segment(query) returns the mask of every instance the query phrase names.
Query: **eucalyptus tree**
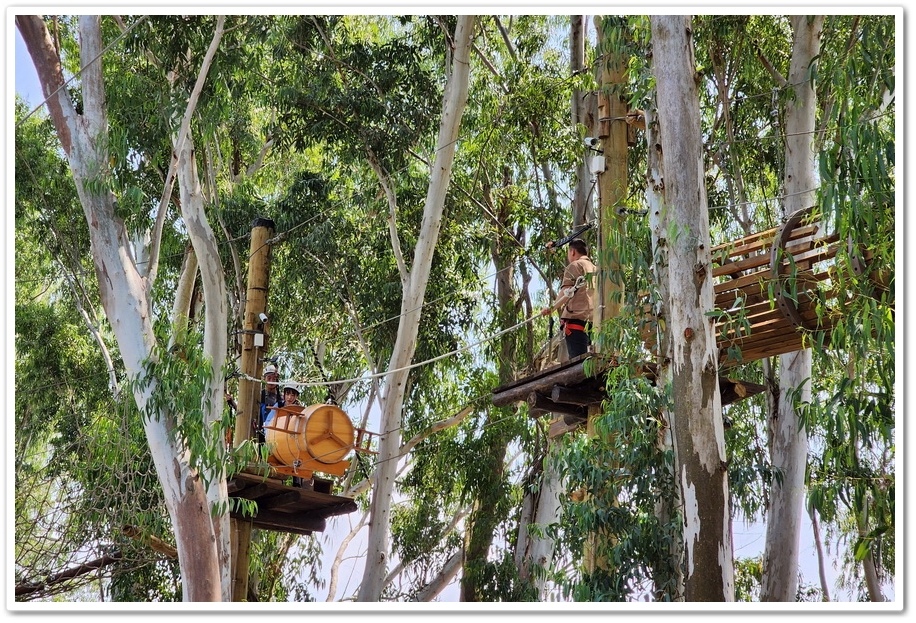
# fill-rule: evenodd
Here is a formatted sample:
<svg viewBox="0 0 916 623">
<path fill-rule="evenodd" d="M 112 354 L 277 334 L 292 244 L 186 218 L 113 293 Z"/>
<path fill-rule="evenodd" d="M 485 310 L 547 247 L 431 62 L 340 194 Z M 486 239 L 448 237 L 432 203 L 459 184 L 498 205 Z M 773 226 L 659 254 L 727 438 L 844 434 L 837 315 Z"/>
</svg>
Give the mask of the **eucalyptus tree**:
<svg viewBox="0 0 916 623">
<path fill-rule="evenodd" d="M 668 283 L 661 283 L 667 333 L 670 337 L 665 360 L 671 364 L 672 432 L 675 476 L 677 480 L 683 520 L 684 568 L 684 598 L 688 601 L 732 601 L 734 597 L 734 574 L 731 556 L 730 520 L 724 437 L 718 381 L 718 356 L 713 319 L 705 313 L 713 308 L 710 243 L 700 121 L 690 16 L 652 16 L 652 68 L 656 78 L 658 121 L 663 133 L 660 149 L 664 169 L 663 180 L 656 180 L 662 204 L 652 210 L 660 212 L 657 230 L 658 261 L 666 265 Z"/>
<path fill-rule="evenodd" d="M 893 293 L 886 279 L 894 256 L 893 218 L 888 218 L 893 174 L 892 141 L 893 115 L 893 20 L 888 16 L 832 16 L 826 18 L 820 52 L 796 81 L 783 77 L 791 62 L 792 16 L 715 16 L 699 21 L 707 54 L 700 63 L 717 86 L 718 116 L 711 123 L 710 161 L 714 163 L 712 191 L 723 208 L 710 216 L 732 213 L 732 221 L 719 224 L 724 232 L 747 233 L 777 225 L 777 200 L 791 207 L 811 207 L 822 219 L 820 226 L 853 243 L 839 249 L 833 279 L 838 292 L 857 292 L 843 307 L 845 317 L 834 316 L 841 329 L 825 341 L 821 333 L 812 334 L 814 373 L 801 373 L 802 380 L 810 376 L 810 400 L 799 400 L 795 391 L 766 392 L 768 414 L 793 407 L 798 415 L 771 420 L 790 427 L 796 421 L 813 441 L 807 454 L 809 475 L 803 478 L 809 492 L 809 509 L 816 534 L 819 508 L 833 521 L 835 505 L 824 502 L 823 492 L 847 486 L 840 477 L 832 476 L 824 488 L 821 456 L 831 456 L 834 443 L 824 443 L 824 430 L 835 430 L 836 414 L 824 408 L 826 397 L 845 395 L 845 383 L 834 372 L 850 353 L 869 353 L 877 337 L 879 356 L 852 357 L 860 364 L 863 378 L 894 378 L 882 372 L 894 360 L 888 345 L 893 338 Z M 751 399 L 731 408 L 741 410 L 728 439 L 733 504 L 752 518 L 771 506 L 785 489 L 779 481 L 797 471 L 778 467 L 779 450 L 764 451 L 756 438 L 765 436 L 756 413 L 745 408 L 758 402 Z M 883 536 L 889 533 L 885 504 L 892 476 L 880 473 L 888 469 L 888 448 L 884 440 L 893 435 L 885 416 L 874 419 L 871 414 L 892 412 L 893 390 L 882 380 L 868 408 L 848 418 L 863 435 L 864 445 L 878 447 L 874 480 L 856 481 L 876 485 L 879 512 L 869 512 Z M 791 116 L 796 115 L 801 99 L 791 96 L 794 88 L 817 88 L 817 125 L 807 132 L 787 131 Z M 860 134 L 871 138 L 859 144 L 855 158 L 874 164 L 869 175 L 856 182 L 855 166 L 847 166 L 848 150 L 836 146 L 839 133 Z M 793 192 L 786 190 L 798 177 L 798 152 L 820 168 Z M 848 251 L 877 244 L 883 242 L 864 273 Z M 787 380 L 777 379 L 775 362 L 761 361 L 764 383 L 773 388 Z M 779 546 L 766 555 L 773 561 L 792 552 L 793 547 L 785 547 L 785 530 L 777 530 Z M 856 332 L 854 340 L 843 331 L 846 326 L 860 326 L 864 324 L 881 328 L 868 336 Z M 763 582 L 795 584 L 795 572 L 776 573 Z M 838 116 L 837 106 L 853 105 L 867 111 L 858 117 Z M 854 188 L 867 188 L 870 199 L 863 202 L 857 193 L 842 201 L 850 182 Z M 862 505 L 853 515 L 863 516 L 871 496 L 862 495 L 856 498 Z M 742 374 L 754 375 L 758 364 L 742 365 Z M 785 588 L 783 599 L 796 599 L 796 592 Z M 745 37 L 749 31 L 772 33 L 763 37 Z M 821 593 L 826 600 L 830 588 L 822 583 Z M 799 151 L 797 144 L 811 136 L 810 142 Z M 827 530 L 841 541 L 842 530 Z M 882 554 L 893 551 L 893 546 L 878 548 Z M 804 205 L 794 204 L 798 196 L 806 197 Z M 874 543 L 893 540 L 880 535 Z M 835 350 L 837 342 L 850 352 Z M 827 155 L 837 152 L 836 161 Z"/>
<path fill-rule="evenodd" d="M 794 36 L 788 22 L 801 18 L 777 16 L 715 16 L 699 21 L 704 63 L 709 65 L 707 75 L 716 96 L 710 98 L 710 136 L 707 147 L 712 190 L 721 206 L 711 217 L 723 236 L 733 237 L 768 228 L 776 223 L 776 200 L 758 198 L 780 196 L 784 221 L 788 214 L 815 205 L 816 185 L 813 174 L 815 105 L 812 83 L 807 80 L 809 60 L 802 58 L 820 40 L 815 23 L 815 38 L 807 37 L 808 47 L 802 46 L 801 30 L 795 29 L 796 48 L 787 50 Z M 756 375 L 756 367 L 762 367 L 766 403 L 765 420 L 769 444 L 768 453 L 748 434 L 764 436 L 756 427 L 759 416 L 750 401 L 739 408 L 741 422 L 730 435 L 729 444 L 733 506 L 752 518 L 765 507 L 770 516 L 766 529 L 771 538 L 764 566 L 785 567 L 763 577 L 765 583 L 781 583 L 783 599 L 795 599 L 807 444 L 805 430 L 794 402 L 810 393 L 810 353 L 801 352 L 780 356 L 778 368 L 775 358 L 743 366 L 742 375 Z M 771 35 L 753 40 L 745 36 L 750 25 Z M 793 62 L 793 80 L 782 76 L 783 65 Z M 764 497 L 747 494 L 766 490 Z M 756 448 L 757 452 L 747 453 L 746 447 Z M 785 143 L 784 153 L 777 149 Z"/>
<path fill-rule="evenodd" d="M 720 243 L 774 227 L 779 221 L 777 197 L 781 196 L 780 173 L 783 154 L 779 152 L 782 113 L 773 75 L 768 69 L 788 61 L 787 45 L 792 37 L 784 18 L 755 15 L 729 16 L 715 15 L 696 19 L 699 63 L 711 87 L 703 90 L 708 132 L 706 151 L 711 226 L 715 232 L 715 240 Z M 760 518 L 767 508 L 769 488 L 775 478 L 767 447 L 762 441 L 767 436 L 766 413 L 776 412 L 775 393 L 769 392 L 738 402 L 728 408 L 732 425 L 726 436 L 732 513 L 734 520 Z M 772 387 L 778 386 L 775 363 L 768 359 L 740 366 L 740 377 Z M 757 561 L 736 566 L 736 571 L 750 569 Z M 746 599 L 746 594 L 736 595 L 736 599 Z M 749 34 L 766 32 L 766 37 Z"/>
<path fill-rule="evenodd" d="M 782 78 L 774 68 L 788 62 L 787 44 L 792 40 L 788 24 L 783 16 L 708 16 L 697 19 L 698 62 L 710 87 L 704 90 L 704 119 L 709 129 L 706 143 L 708 186 L 711 198 L 710 218 L 717 240 L 722 242 L 771 228 L 778 222 L 777 197 L 782 197 L 780 176 L 785 157 L 779 150 L 783 129 L 780 92 L 773 81 Z M 725 439 L 729 461 L 729 480 L 733 520 L 761 518 L 770 501 L 770 486 L 778 486 L 777 470 L 763 441 L 767 437 L 767 422 L 799 422 L 796 413 L 777 418 L 780 407 L 776 361 L 765 359 L 741 366 L 740 377 L 765 384 L 771 391 L 730 405 L 728 417 L 732 425 Z M 736 580 L 736 599 L 748 599 L 747 581 L 759 582 L 759 577 Z M 755 567 L 756 561 L 736 562 L 736 573 Z M 750 32 L 766 32 L 767 36 L 749 36 Z M 783 554 L 791 554 L 793 547 L 782 549 Z M 793 571 L 787 581 L 793 581 L 798 576 Z"/>
<path fill-rule="evenodd" d="M 771 459 L 780 476 L 773 484 L 767 516 L 766 541 L 763 562 L 763 582 L 761 596 L 762 601 L 794 601 L 797 593 L 797 577 L 808 448 L 806 427 L 795 408 L 797 402 L 810 403 L 812 361 L 810 348 L 798 352 L 781 355 L 777 409 L 769 415 L 769 435 Z M 816 107 L 814 84 L 811 75 L 811 66 L 820 52 L 820 37 L 824 22 L 823 16 L 790 16 L 793 34 L 792 56 L 786 85 L 793 93 L 786 99 L 785 132 L 784 214 L 788 216 L 812 206 L 816 193 L 816 176 L 814 155 Z"/>
<path fill-rule="evenodd" d="M 36 16 L 17 16 L 17 23 L 38 71 L 50 114 L 71 169 L 88 226 L 102 304 L 119 348 L 129 386 L 141 413 L 149 447 L 162 485 L 179 552 L 184 599 L 196 601 L 228 599 L 230 561 L 224 448 L 222 431 L 224 366 L 227 350 L 227 302 L 225 281 L 217 241 L 206 214 L 206 198 L 198 172 L 192 119 L 224 33 L 225 18 L 195 18 L 150 20 L 166 27 L 167 41 L 183 40 L 182 52 L 166 60 L 157 87 L 146 92 L 149 96 L 164 94 L 162 114 L 144 120 L 163 121 L 157 144 L 128 144 L 126 128 L 109 115 L 109 104 L 120 100 L 107 97 L 106 88 L 113 78 L 105 72 L 105 40 L 116 41 L 114 19 L 103 29 L 100 16 L 84 16 L 78 19 L 78 41 L 65 27 L 56 31 L 65 38 L 63 47 L 56 45 L 44 20 Z M 204 306 L 200 343 L 180 343 L 181 334 L 156 328 L 169 325 L 168 302 L 160 299 L 156 284 L 161 245 L 173 180 L 177 180 L 182 229 L 193 247 L 200 273 Z M 132 158 L 159 155 L 164 144 L 170 143 L 157 203 L 143 201 L 133 185 L 122 183 L 138 169 Z M 157 217 L 148 246 L 137 244 L 135 206 L 140 213 L 152 203 Z M 178 349 L 194 362 L 190 368 L 177 367 L 166 349 Z M 64 66 L 79 80 L 73 86 L 65 82 Z M 193 384 L 173 376 L 190 373 L 196 376 Z M 187 310 L 173 309 L 173 318 L 187 315 Z"/>
<path fill-rule="evenodd" d="M 813 435 L 809 488 L 809 508 L 827 522 L 827 534 L 845 547 L 848 575 L 843 582 L 864 599 L 883 601 L 881 583 L 893 580 L 897 560 L 895 543 L 896 453 L 895 417 L 896 407 L 896 345 L 900 343 L 895 324 L 897 206 L 896 202 L 896 78 L 899 15 L 828 16 L 818 66 L 818 102 L 822 105 L 818 157 L 818 174 L 821 185 L 820 201 L 824 216 L 847 245 L 838 252 L 837 291 L 847 292 L 829 339 L 815 338 L 815 383 L 810 408 L 804 415 Z"/>
<path fill-rule="evenodd" d="M 467 99 L 467 89 L 470 66 L 470 46 L 475 26 L 475 16 L 460 16 L 455 27 L 452 63 L 446 83 L 435 158 L 431 164 L 429 189 L 425 200 L 423 218 L 415 247 L 412 265 L 409 269 L 403 260 L 392 214 L 392 247 L 397 259 L 403 294 L 401 309 L 402 315 L 382 395 L 381 436 L 379 444 L 379 467 L 374 475 L 369 528 L 367 562 L 359 593 L 359 601 L 378 601 L 381 597 L 389 553 L 390 515 L 393 502 L 394 480 L 400 443 L 399 431 L 410 363 L 414 355 L 421 313 L 435 248 L 442 222 L 444 206 L 461 118 Z M 394 210 L 396 206 L 392 201 L 389 206 Z M 384 180 L 380 175 L 380 183 L 385 186 Z"/>
<path fill-rule="evenodd" d="M 97 584 L 99 590 L 85 589 L 93 598 L 101 591 L 139 601 L 154 593 L 167 599 L 176 587 L 177 567 L 156 564 L 156 555 L 121 534 L 128 517 L 149 510 L 162 511 L 162 503 L 146 452 L 142 450 L 143 435 L 138 424 L 121 429 L 115 440 L 111 436 L 127 411 L 120 389 L 120 366 L 116 366 L 117 350 L 109 346 L 111 338 L 99 314 L 97 288 L 83 276 L 91 271 L 87 231 L 71 226 L 82 216 L 76 190 L 48 118 L 40 113 L 28 115 L 24 102 L 17 102 L 15 217 L 15 410 L 11 415 L 14 421 L 15 571 L 17 600 L 37 600 L 60 594 L 78 597 L 88 584 Z M 87 560 L 100 566 L 93 574 Z M 163 526 L 145 526 L 157 534 Z"/>
</svg>

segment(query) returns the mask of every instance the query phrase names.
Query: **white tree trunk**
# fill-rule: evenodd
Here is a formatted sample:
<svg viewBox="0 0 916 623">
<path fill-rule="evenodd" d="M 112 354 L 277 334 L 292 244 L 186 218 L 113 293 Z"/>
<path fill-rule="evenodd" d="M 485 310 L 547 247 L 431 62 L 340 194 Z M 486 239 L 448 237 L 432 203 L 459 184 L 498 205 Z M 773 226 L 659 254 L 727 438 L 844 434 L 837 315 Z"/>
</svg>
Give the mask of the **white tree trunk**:
<svg viewBox="0 0 916 623">
<path fill-rule="evenodd" d="M 469 51 L 475 23 L 475 16 L 459 16 L 454 39 L 454 63 L 446 85 L 435 159 L 410 275 L 404 288 L 398 332 L 384 387 L 378 455 L 371 502 L 366 565 L 358 596 L 358 601 L 380 601 L 389 560 L 390 517 L 395 475 L 399 455 L 401 418 L 410 364 L 415 351 L 422 306 L 429 277 L 434 250 L 438 239 L 446 194 L 450 179 L 460 121 L 467 101 L 469 70 Z"/>
<path fill-rule="evenodd" d="M 113 195 L 99 181 L 109 175 L 108 128 L 101 56 L 102 42 L 99 16 L 81 16 L 79 20 L 83 113 L 77 113 L 65 88 L 59 58 L 43 20 L 38 16 L 17 16 L 17 23 L 37 70 L 57 134 L 65 151 L 87 222 L 103 307 L 116 339 L 129 379 L 142 378 L 144 364 L 152 355 L 155 345 L 148 282 L 138 270 L 124 222 L 115 214 Z M 144 429 L 175 533 L 182 579 L 183 594 L 185 601 L 219 601 L 228 595 L 228 574 L 219 567 L 229 559 L 220 557 L 222 542 L 228 543 L 228 532 L 219 527 L 225 518 L 219 517 L 215 531 L 207 495 L 199 475 L 190 468 L 187 452 L 170 432 L 176 429 L 176 414 L 149 411 L 149 401 L 157 385 L 157 378 L 134 389 L 134 397 L 140 411 L 150 416 L 144 418 Z M 210 287 L 212 298 L 207 299 L 210 317 L 206 324 L 207 350 L 220 384 L 219 396 L 212 402 L 211 419 L 218 417 L 223 405 L 222 364 L 225 353 L 225 319 L 220 327 L 219 310 L 226 307 L 217 300 L 219 287 L 214 282 L 219 265 L 215 267 L 210 265 L 205 276 L 205 288 Z M 213 259 L 212 249 L 202 248 L 192 235 L 196 253 L 206 263 Z M 192 207 L 191 219 L 199 218 L 203 211 Z M 200 224 L 191 224 L 201 234 Z"/>
<path fill-rule="evenodd" d="M 662 143 L 661 133 L 653 109 L 645 110 L 647 153 L 647 173 L 646 198 L 648 207 L 654 260 L 653 273 L 659 296 L 654 312 L 657 320 L 656 340 L 657 384 L 661 387 L 668 387 L 672 382 L 672 372 L 670 364 L 671 334 L 666 330 L 668 314 L 669 284 L 668 255 L 665 240 L 668 215 L 664 194 L 664 165 L 659 147 Z M 659 414 L 660 418 L 657 445 L 662 452 L 671 451 L 675 457 L 674 466 L 678 466 L 677 449 L 673 442 L 672 426 L 675 420 L 674 411 L 666 410 Z M 661 525 L 667 525 L 680 507 L 679 489 L 675 488 L 677 499 L 658 499 L 655 511 Z M 684 543 L 674 539 L 668 548 L 674 567 L 679 570 L 683 568 Z M 684 593 L 684 577 L 681 571 L 674 580 L 676 586 L 674 599 L 681 600 Z"/>
<path fill-rule="evenodd" d="M 439 574 L 428 584 L 419 591 L 413 601 L 420 602 L 431 602 L 446 588 L 462 569 L 463 559 L 463 553 L 460 550 L 447 560 Z"/>
<path fill-rule="evenodd" d="M 667 247 L 668 271 L 667 331 L 671 337 L 670 354 L 674 408 L 673 437 L 676 450 L 677 479 L 683 504 L 685 563 L 685 599 L 689 601 L 734 601 L 734 584 L 723 423 L 717 373 L 717 350 L 713 318 L 705 314 L 714 309 L 709 230 L 699 111 L 690 16 L 651 16 L 653 74 L 656 78 L 658 116 L 665 140 L 661 150 L 665 176 L 661 186 L 664 199 L 660 245 Z"/>
<path fill-rule="evenodd" d="M 780 355 L 779 395 L 770 418 L 768 433 L 771 459 L 774 467 L 781 475 L 772 486 L 768 511 L 761 591 L 761 601 L 792 602 L 796 600 L 801 529 L 805 496 L 805 475 L 808 450 L 807 433 L 800 425 L 799 416 L 794 407 L 794 393 L 802 402 L 809 402 L 811 397 L 810 379 L 812 368 L 811 350 Z M 797 16 L 790 16 L 794 34 L 794 41 L 788 82 L 791 92 L 787 102 L 785 129 L 785 147 L 784 212 L 788 215 L 814 204 L 817 184 L 813 148 L 816 117 L 816 94 L 808 73 L 810 65 L 819 53 L 824 16 Z"/>
<path fill-rule="evenodd" d="M 535 567 L 549 569 L 554 557 L 555 541 L 547 536 L 543 537 L 532 535 L 529 530 L 529 525 L 534 524 L 542 528 L 557 521 L 561 506 L 560 499 L 563 489 L 561 479 L 554 462 L 549 453 L 544 462 L 544 469 L 537 473 L 537 492 L 526 491 L 519 521 L 518 538 L 515 549 L 514 561 L 521 579 L 529 581 L 536 588 L 541 599 L 546 598 L 545 590 L 546 584 L 544 574 L 535 573 Z"/>
</svg>

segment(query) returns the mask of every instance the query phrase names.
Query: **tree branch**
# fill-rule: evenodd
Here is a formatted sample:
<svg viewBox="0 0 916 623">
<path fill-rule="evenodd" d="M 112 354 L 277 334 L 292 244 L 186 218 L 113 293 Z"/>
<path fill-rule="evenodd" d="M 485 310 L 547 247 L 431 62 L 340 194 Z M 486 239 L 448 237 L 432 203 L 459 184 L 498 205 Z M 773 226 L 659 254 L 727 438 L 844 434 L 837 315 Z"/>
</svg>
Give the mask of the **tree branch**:
<svg viewBox="0 0 916 623">
<path fill-rule="evenodd" d="M 510 92 L 509 88 L 505 85 L 504 80 L 497 69 L 483 53 L 476 44 L 472 44 L 472 48 L 487 68 L 497 79 L 498 84 L 504 93 L 508 94 Z"/>
<path fill-rule="evenodd" d="M 756 54 L 758 59 L 767 71 L 770 73 L 774 80 L 782 89 L 789 85 L 787 81 L 763 54 L 759 47 L 756 47 Z"/>
<path fill-rule="evenodd" d="M 85 296 L 88 304 L 88 298 L 84 290 L 73 272 L 55 255 L 54 257 L 64 272 L 66 282 L 71 290 L 74 302 L 90 333 L 98 345 L 105 363 L 109 378 L 109 385 L 113 398 L 117 401 L 120 394 L 120 390 L 112 356 L 102 336 L 96 319 L 90 316 L 81 299 Z"/>
<path fill-rule="evenodd" d="M 422 441 L 434 434 L 440 431 L 458 424 L 470 414 L 473 410 L 473 405 L 468 405 L 460 411 L 452 416 L 443 420 L 437 422 L 423 432 L 420 433 L 401 446 L 399 452 L 399 456 L 404 456 L 409 453 L 412 449 Z"/>
<path fill-rule="evenodd" d="M 498 16 L 494 16 L 495 23 L 506 45 L 507 50 L 514 61 L 517 61 L 517 54 L 513 44 L 509 38 L 508 31 L 502 23 Z"/>
<path fill-rule="evenodd" d="M 440 574 L 429 583 L 422 592 L 430 599 L 443 589 L 448 582 L 443 582 L 445 570 L 453 564 L 450 559 L 444 566 Z M 466 507 L 455 514 L 450 523 L 442 532 L 442 538 L 454 531 L 459 523 L 470 513 L 470 507 Z M 392 570 L 385 579 L 383 585 L 388 586 L 401 574 L 406 566 L 409 562 L 400 561 Z M 463 552 L 460 551 L 456 554 L 459 559 L 459 564 L 463 559 Z M 451 573 L 452 578 L 458 569 L 454 569 Z M 431 587 L 439 586 L 438 591 Z"/>
<path fill-rule="evenodd" d="M 462 568 L 464 560 L 464 552 L 459 550 L 446 561 L 439 573 L 416 594 L 414 601 L 419 602 L 430 602 L 444 590 L 455 577 Z"/>
<path fill-rule="evenodd" d="M 328 584 L 328 593 L 326 598 L 326 602 L 330 602 L 334 601 L 336 593 L 339 573 L 339 568 L 347 548 L 350 543 L 368 522 L 368 512 L 363 512 L 359 521 L 344 538 L 338 548 L 337 552 L 331 565 Z"/>
<path fill-rule="evenodd" d="M 400 276 L 402 288 L 406 288 L 410 275 L 404 259 L 398 234 L 396 221 L 397 211 L 397 200 L 389 179 L 378 160 L 373 150 L 368 146 L 366 147 L 369 164 L 379 180 L 385 194 L 389 207 L 388 225 L 392 248 Z"/>
<path fill-rule="evenodd" d="M 169 352 L 176 346 L 183 347 L 187 337 L 192 297 L 198 269 L 198 260 L 193 248 L 190 244 L 186 250 L 173 304 L 172 313 L 173 328 L 169 342 Z"/>
<path fill-rule="evenodd" d="M 43 19 L 36 15 L 17 15 L 15 19 L 17 27 L 33 61 L 51 118 L 53 122 L 63 149 L 69 156 L 73 146 L 68 119 L 75 119 L 77 115 L 73 104 L 66 90 L 60 59 Z"/>
</svg>

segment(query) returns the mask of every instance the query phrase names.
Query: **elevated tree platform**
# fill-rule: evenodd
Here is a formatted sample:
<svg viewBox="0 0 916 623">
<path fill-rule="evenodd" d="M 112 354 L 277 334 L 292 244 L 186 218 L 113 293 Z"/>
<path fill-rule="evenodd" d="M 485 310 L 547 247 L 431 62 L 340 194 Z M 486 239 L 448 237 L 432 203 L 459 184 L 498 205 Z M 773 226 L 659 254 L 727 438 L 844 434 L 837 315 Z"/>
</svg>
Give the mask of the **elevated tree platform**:
<svg viewBox="0 0 916 623">
<path fill-rule="evenodd" d="M 797 211 L 784 224 L 711 248 L 712 256 L 716 318 L 716 337 L 721 368 L 729 368 L 768 357 L 791 353 L 808 347 L 819 331 L 828 337 L 838 318 L 842 316 L 846 293 L 839 290 L 838 270 L 846 267 L 857 276 L 866 276 L 880 286 L 880 276 L 871 274 L 869 253 L 852 240 L 840 240 L 836 234 L 827 232 L 813 219 L 811 209 Z M 644 308 L 647 315 L 642 328 L 647 350 L 656 351 L 657 329 L 650 305 Z M 845 261 L 839 267 L 836 260 L 839 253 L 845 254 Z"/>
<path fill-rule="evenodd" d="M 577 423 L 586 420 L 589 406 L 599 407 L 607 397 L 606 385 L 608 372 L 619 365 L 617 358 L 588 353 L 565 362 L 560 363 L 494 389 L 492 401 L 495 406 L 506 406 L 520 402 L 528 403 L 530 417 L 540 417 L 547 414 L 563 415 L 567 427 L 575 427 Z M 766 388 L 762 385 L 720 376 L 719 383 L 723 406 L 760 393 Z M 635 366 L 634 372 L 645 376 L 654 383 L 656 376 L 656 366 L 652 363 L 643 363 Z"/>
<path fill-rule="evenodd" d="M 824 231 L 810 209 L 797 211 L 782 225 L 712 248 L 716 322 L 715 327 L 720 370 L 734 369 L 741 364 L 807 348 L 819 332 L 827 337 L 842 313 L 847 293 L 841 290 L 840 268 L 847 269 L 858 276 L 866 276 L 880 286 L 886 287 L 878 276 L 871 274 L 869 253 L 858 243 Z M 493 403 L 498 407 L 525 401 L 533 418 L 549 413 L 562 416 L 566 426 L 571 427 L 586 419 L 589 407 L 599 405 L 606 397 L 607 372 L 619 364 L 613 357 L 587 354 L 537 372 L 493 390 Z M 720 375 L 719 384 L 723 406 L 763 392 L 765 386 Z M 651 305 L 645 304 L 641 329 L 646 349 L 650 354 L 657 351 L 658 325 Z M 634 374 L 642 374 L 654 381 L 656 373 L 655 363 L 635 365 Z M 844 254 L 844 261 L 838 266 L 837 255 Z"/>
<path fill-rule="evenodd" d="M 314 478 L 312 488 L 303 488 L 286 485 L 282 479 L 241 471 L 228 480 L 229 497 L 256 501 L 258 506 L 254 516 L 245 516 L 236 509 L 229 514 L 234 519 L 241 521 L 251 521 L 253 526 L 260 529 L 307 535 L 325 530 L 327 518 L 357 511 L 357 505 L 353 499 L 331 494 L 331 481 Z"/>
</svg>

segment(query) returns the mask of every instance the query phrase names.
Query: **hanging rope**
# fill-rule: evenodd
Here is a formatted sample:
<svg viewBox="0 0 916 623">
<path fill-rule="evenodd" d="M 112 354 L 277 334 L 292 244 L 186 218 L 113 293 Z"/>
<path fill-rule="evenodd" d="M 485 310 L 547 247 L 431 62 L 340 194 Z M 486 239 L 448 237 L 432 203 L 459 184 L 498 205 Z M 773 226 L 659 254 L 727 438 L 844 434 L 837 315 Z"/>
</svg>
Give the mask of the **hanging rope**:
<svg viewBox="0 0 916 623">
<path fill-rule="evenodd" d="M 327 386 L 327 391 L 325 399 L 325 403 L 337 406 L 336 398 L 331 387 L 332 383 L 330 382 L 318 356 L 317 351 L 314 346 L 310 344 L 310 349 L 312 353 L 315 365 L 318 369 L 324 384 Z"/>
</svg>

